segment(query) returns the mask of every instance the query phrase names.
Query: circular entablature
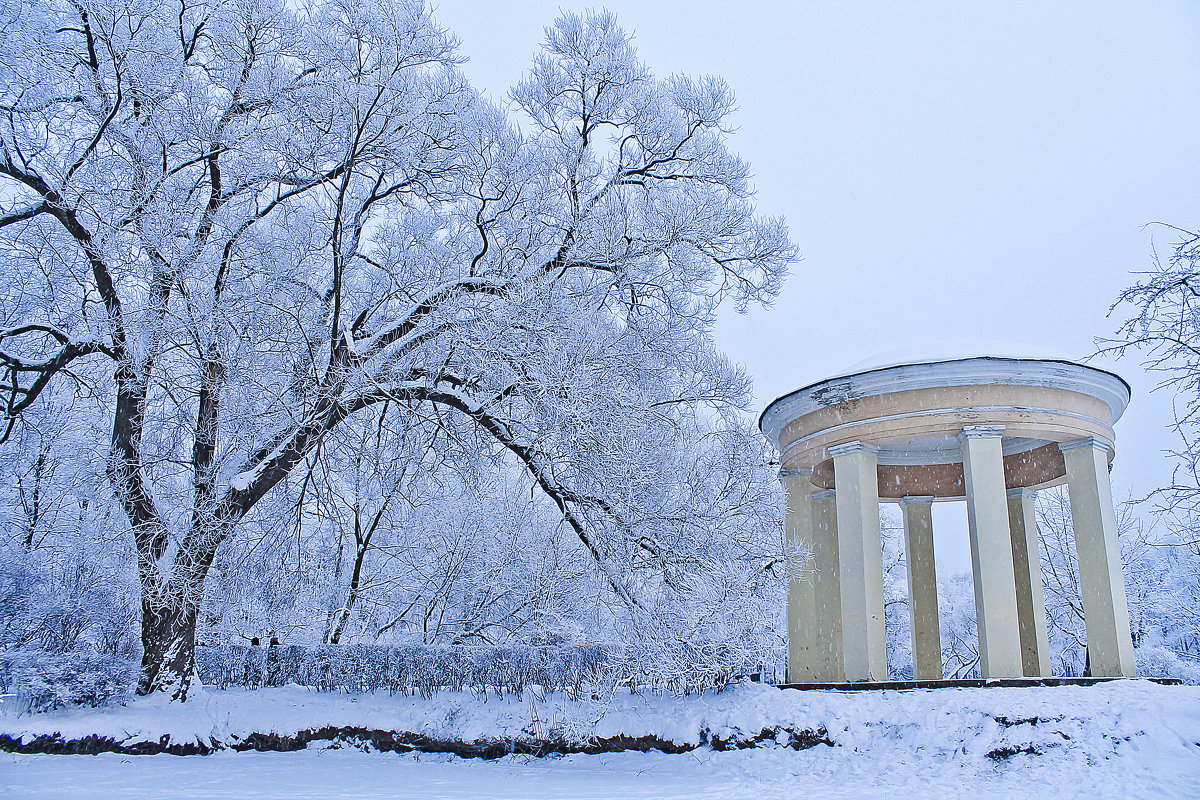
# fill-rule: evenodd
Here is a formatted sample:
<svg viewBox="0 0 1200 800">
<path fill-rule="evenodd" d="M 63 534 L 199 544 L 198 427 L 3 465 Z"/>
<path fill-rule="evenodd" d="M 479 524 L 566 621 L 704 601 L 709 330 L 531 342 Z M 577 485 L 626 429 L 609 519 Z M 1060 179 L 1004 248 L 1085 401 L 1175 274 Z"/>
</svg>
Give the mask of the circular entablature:
<svg viewBox="0 0 1200 800">
<path fill-rule="evenodd" d="M 828 448 L 858 440 L 877 449 L 880 497 L 930 496 L 951 500 L 964 496 L 961 448 L 958 437 L 964 427 L 985 425 L 1001 428 L 1006 482 L 1009 488 L 1042 488 L 1062 481 L 1066 472 L 1059 443 L 1094 437 L 1113 445 L 1115 438 L 1113 426 L 1129 402 L 1129 386 L 1113 373 L 1060 358 L 983 355 L 944 360 L 884 365 L 825 379 L 784 396 L 770 404 L 760 417 L 760 428 L 779 447 L 783 468 L 813 469 L 813 484 L 833 488 L 832 461 Z"/>
</svg>

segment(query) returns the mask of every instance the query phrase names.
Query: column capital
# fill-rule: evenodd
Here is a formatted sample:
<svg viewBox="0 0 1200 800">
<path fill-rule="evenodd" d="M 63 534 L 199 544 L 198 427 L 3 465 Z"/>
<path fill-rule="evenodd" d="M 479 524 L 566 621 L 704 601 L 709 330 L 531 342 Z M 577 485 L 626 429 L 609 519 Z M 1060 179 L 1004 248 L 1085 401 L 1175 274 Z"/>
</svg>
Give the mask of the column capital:
<svg viewBox="0 0 1200 800">
<path fill-rule="evenodd" d="M 1026 487 L 1015 487 L 1007 490 L 1006 494 L 1008 498 L 1025 498 L 1034 499 L 1036 496 L 1036 492 Z"/>
<path fill-rule="evenodd" d="M 834 489 L 826 489 L 814 492 L 810 496 L 812 500 L 819 500 L 829 498 L 836 498 L 836 493 Z"/>
<path fill-rule="evenodd" d="M 785 468 L 781 468 L 778 472 L 778 478 L 805 477 L 810 477 L 814 473 L 812 469 L 805 468 L 801 469 Z"/>
<path fill-rule="evenodd" d="M 860 452 L 878 453 L 879 447 L 857 440 L 854 441 L 848 442 L 832 446 L 828 448 L 829 454 L 833 457 Z"/>
<path fill-rule="evenodd" d="M 1111 443 L 1099 437 L 1092 436 L 1081 439 L 1067 442 L 1062 442 L 1058 444 L 1060 451 L 1065 452 L 1072 450 L 1090 447 L 1096 449 L 1103 450 L 1106 454 L 1114 448 Z"/>
<path fill-rule="evenodd" d="M 935 496 L 904 496 L 899 501 L 899 505 L 903 507 L 911 505 L 929 505 L 935 500 Z"/>
<path fill-rule="evenodd" d="M 1005 427 L 1001 425 L 975 425 L 973 426 L 963 426 L 961 433 L 956 437 L 960 444 L 966 439 L 973 438 L 999 438 L 1004 434 Z"/>
</svg>

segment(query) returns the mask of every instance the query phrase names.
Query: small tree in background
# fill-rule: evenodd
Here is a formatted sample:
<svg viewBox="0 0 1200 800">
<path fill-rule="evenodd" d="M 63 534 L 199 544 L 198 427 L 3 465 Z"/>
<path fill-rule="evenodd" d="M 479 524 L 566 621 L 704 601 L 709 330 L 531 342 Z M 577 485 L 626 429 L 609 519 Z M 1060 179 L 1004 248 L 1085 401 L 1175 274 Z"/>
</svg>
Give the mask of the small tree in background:
<svg viewBox="0 0 1200 800">
<path fill-rule="evenodd" d="M 1177 460 L 1172 483 L 1156 492 L 1163 500 L 1163 506 L 1182 518 L 1195 519 L 1200 511 L 1200 233 L 1165 225 L 1179 238 L 1164 263 L 1156 251 L 1153 255 L 1154 270 L 1138 275 L 1142 279 L 1123 292 L 1112 310 L 1131 311 L 1132 315 L 1121 324 L 1118 340 L 1103 340 L 1101 352 L 1121 356 L 1137 353 L 1144 368 L 1163 376 L 1158 388 L 1172 389 L 1175 394 L 1175 417 L 1172 426 L 1180 438 L 1181 445 L 1173 454 Z M 1195 526 L 1188 524 L 1180 532 L 1189 531 L 1188 539 L 1199 542 Z"/>
</svg>

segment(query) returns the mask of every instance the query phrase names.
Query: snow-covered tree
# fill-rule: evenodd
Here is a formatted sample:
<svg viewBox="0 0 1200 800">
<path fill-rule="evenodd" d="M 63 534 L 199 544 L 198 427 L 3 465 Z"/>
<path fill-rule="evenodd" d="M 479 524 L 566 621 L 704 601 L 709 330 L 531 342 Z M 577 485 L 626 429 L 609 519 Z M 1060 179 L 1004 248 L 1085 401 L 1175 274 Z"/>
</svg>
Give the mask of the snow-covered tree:
<svg viewBox="0 0 1200 800">
<path fill-rule="evenodd" d="M 903 515 L 895 504 L 880 504 L 882 557 L 884 588 L 884 603 L 887 661 L 889 677 L 894 680 L 908 680 L 914 677 L 914 667 L 912 657 L 911 620 L 907 581 L 907 559 L 905 548 Z"/>
<path fill-rule="evenodd" d="M 615 595 L 630 609 L 642 606 L 633 565 L 653 562 L 669 575 L 675 541 L 661 533 L 661 488 L 675 482 L 679 433 L 746 400 L 747 378 L 712 349 L 710 331 L 718 302 L 769 302 L 794 254 L 782 221 L 755 216 L 746 166 L 724 147 L 734 96 L 718 78 L 654 77 L 640 61 L 610 14 L 564 15 L 547 33 L 544 51 L 512 94 L 519 120 L 475 94 L 456 70 L 455 44 L 419 0 L 326 0 L 294 12 L 281 0 L 11 0 L 1 12 L 0 242 L 7 260 L 0 300 L 0 353 L 8 437 L 50 392 L 77 398 L 80 417 L 107 419 L 107 441 L 79 434 L 78 447 L 105 452 L 106 473 L 137 544 L 143 654 L 140 690 L 185 698 L 194 669 L 195 630 L 206 578 L 220 548 L 258 504 L 313 459 L 331 433 L 355 416 L 386 407 L 389 425 L 475 437 L 468 445 L 504 449 L 554 505 Z"/>
<path fill-rule="evenodd" d="M 1191 517 L 1200 512 L 1200 233 L 1166 225 L 1178 238 L 1165 261 L 1155 251 L 1152 270 L 1139 275 L 1139 281 L 1123 291 L 1113 309 L 1132 314 L 1121 324 L 1117 340 L 1102 340 L 1103 352 L 1120 356 L 1137 353 L 1141 359 L 1143 367 L 1162 376 L 1159 388 L 1169 388 L 1175 391 L 1175 415 L 1173 426 L 1182 444 L 1175 453 L 1177 464 L 1172 483 L 1156 492 L 1163 500 L 1163 506 Z M 1191 533 L 1192 541 L 1200 541 L 1200 535 Z"/>
</svg>

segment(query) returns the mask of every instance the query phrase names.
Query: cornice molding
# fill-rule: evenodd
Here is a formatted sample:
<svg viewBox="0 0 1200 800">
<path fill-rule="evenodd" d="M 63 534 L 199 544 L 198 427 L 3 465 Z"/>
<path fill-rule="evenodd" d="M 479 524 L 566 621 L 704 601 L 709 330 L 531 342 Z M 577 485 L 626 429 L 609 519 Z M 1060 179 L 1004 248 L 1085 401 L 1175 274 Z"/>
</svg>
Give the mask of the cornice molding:
<svg viewBox="0 0 1200 800">
<path fill-rule="evenodd" d="M 1124 380 L 1111 372 L 1073 362 L 1065 361 L 986 357 L 895 366 L 822 380 L 781 397 L 769 404 L 759 418 L 759 427 L 774 444 L 778 444 L 779 434 L 788 423 L 818 409 L 861 398 L 910 390 L 954 386 L 993 385 L 1037 386 L 1072 391 L 1099 399 L 1110 407 L 1114 423 L 1122 415 L 1130 400 L 1130 388 Z"/>
</svg>

